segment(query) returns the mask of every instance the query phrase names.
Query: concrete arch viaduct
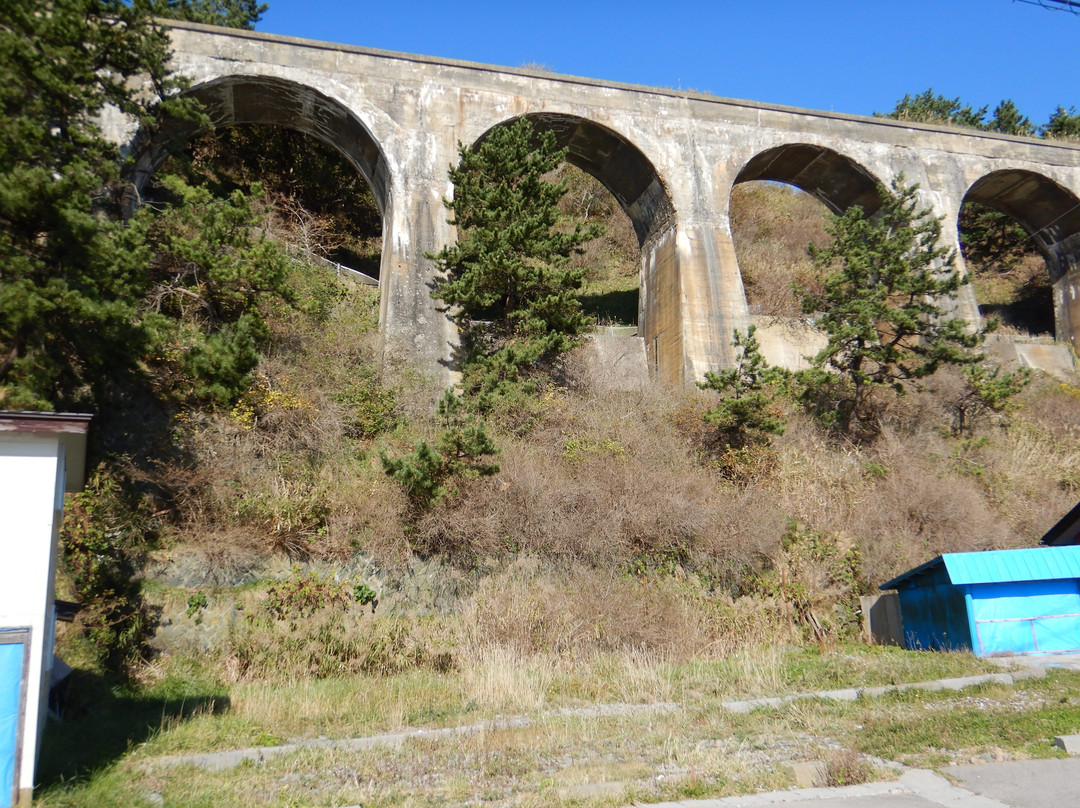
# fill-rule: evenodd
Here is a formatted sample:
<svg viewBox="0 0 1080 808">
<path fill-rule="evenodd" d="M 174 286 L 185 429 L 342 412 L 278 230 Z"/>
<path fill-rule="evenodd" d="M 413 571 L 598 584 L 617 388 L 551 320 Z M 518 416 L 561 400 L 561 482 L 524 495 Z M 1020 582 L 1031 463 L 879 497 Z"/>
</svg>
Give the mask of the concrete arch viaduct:
<svg viewBox="0 0 1080 808">
<path fill-rule="evenodd" d="M 921 186 L 922 202 L 945 221 L 944 238 L 958 248 L 957 218 L 964 199 L 982 201 L 1013 215 L 1026 227 L 1047 259 L 1054 286 L 1056 338 L 1080 349 L 1080 147 L 1056 142 L 784 107 L 516 69 L 387 52 L 179 22 L 170 27 L 174 69 L 191 80 L 191 92 L 205 102 L 217 124 L 268 123 L 304 130 L 339 149 L 370 183 L 383 215 L 381 322 L 388 347 L 431 367 L 447 367 L 455 340 L 454 327 L 429 296 L 434 267 L 424 256 L 454 237 L 441 201 L 452 193 L 446 169 L 457 160 L 458 143 L 473 144 L 492 128 L 523 115 L 554 131 L 574 162 L 604 183 L 629 214 L 642 247 L 639 325 L 653 377 L 672 384 L 701 378 L 707 370 L 732 363 L 731 332 L 750 323 L 727 211 L 734 184 L 757 179 L 783 181 L 814 194 L 835 212 L 857 203 L 871 209 L 877 207 L 876 182 L 888 184 L 901 173 Z M 164 154 L 164 143 L 145 144 L 134 138 L 138 183 L 145 181 Z M 957 312 L 974 323 L 980 317 L 970 285 L 956 301 Z M 167 132 L 172 140 L 190 137 L 194 131 L 177 125 Z"/>
</svg>

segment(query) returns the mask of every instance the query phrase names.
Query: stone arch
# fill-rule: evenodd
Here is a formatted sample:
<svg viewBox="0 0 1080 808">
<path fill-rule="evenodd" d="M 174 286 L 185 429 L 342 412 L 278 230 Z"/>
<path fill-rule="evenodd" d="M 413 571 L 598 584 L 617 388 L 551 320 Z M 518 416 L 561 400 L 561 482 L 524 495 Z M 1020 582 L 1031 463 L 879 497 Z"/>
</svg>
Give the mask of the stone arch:
<svg viewBox="0 0 1080 808">
<path fill-rule="evenodd" d="M 591 120 L 570 114 L 550 113 L 531 113 L 503 121 L 488 129 L 476 142 L 481 143 L 493 129 L 508 125 L 521 116 L 533 123 L 537 130 L 554 132 L 559 147 L 568 149 L 567 160 L 599 180 L 612 194 L 630 218 L 643 250 L 673 226 L 675 216 L 674 207 L 664 183 L 655 167 L 640 149 L 621 134 Z"/>
<path fill-rule="evenodd" d="M 391 180 L 384 152 L 366 125 L 341 103 L 308 86 L 276 77 L 229 74 L 192 87 L 184 93 L 200 101 L 214 125 L 264 124 L 293 129 L 317 138 L 339 151 L 367 181 L 385 222 L 389 208 Z M 196 123 L 172 119 L 164 124 L 160 132 L 148 142 L 135 144 L 134 182 L 139 191 L 172 149 L 207 128 Z"/>
<path fill-rule="evenodd" d="M 477 146 L 495 128 L 507 125 L 524 116 L 539 130 L 554 132 L 559 148 L 566 148 L 568 161 L 594 177 L 608 189 L 631 220 L 641 249 L 638 307 L 638 335 L 643 341 L 651 377 L 670 382 L 680 381 L 684 370 L 682 310 L 676 236 L 677 215 L 668 189 L 655 166 L 642 150 L 623 135 L 603 125 L 579 116 L 563 113 L 541 112 L 510 118 L 492 126 L 475 142 Z"/>
<path fill-rule="evenodd" d="M 842 213 L 853 205 L 859 205 L 866 211 L 872 213 L 880 208 L 881 202 L 877 189 L 880 182 L 873 174 L 854 160 L 834 150 L 821 146 L 803 143 L 792 143 L 773 147 L 757 154 L 744 166 L 734 180 L 734 184 L 756 180 L 774 181 L 790 184 L 816 197 L 834 213 Z"/>
<path fill-rule="evenodd" d="M 1080 349 L 1080 196 L 1044 175 L 1021 169 L 1004 169 L 988 173 L 971 185 L 964 198 L 964 202 L 977 202 L 1011 216 L 1030 234 L 1032 241 L 1045 258 L 1053 287 L 1053 302 L 1056 339 Z"/>
<path fill-rule="evenodd" d="M 855 204 L 872 214 L 881 207 L 878 178 L 856 161 L 832 149 L 807 143 L 788 143 L 769 148 L 754 155 L 737 174 L 732 185 L 754 181 L 778 182 L 797 187 L 819 201 L 832 213 L 841 214 Z M 747 265 L 740 266 L 738 272 L 751 323 L 755 325 L 762 353 L 770 363 L 796 370 L 807 366 L 806 357 L 815 354 L 824 344 L 824 337 L 813 325 L 802 319 L 800 302 L 790 289 L 798 271 L 798 259 L 789 252 L 776 256 L 786 260 L 768 266 L 783 268 L 764 273 L 764 279 L 755 275 L 746 277 Z M 740 265 L 747 256 L 734 246 L 736 233 L 732 233 L 735 263 Z M 747 293 L 751 283 L 758 292 L 751 307 L 751 297 Z M 800 244 L 800 255 L 805 256 L 805 244 Z"/>
</svg>

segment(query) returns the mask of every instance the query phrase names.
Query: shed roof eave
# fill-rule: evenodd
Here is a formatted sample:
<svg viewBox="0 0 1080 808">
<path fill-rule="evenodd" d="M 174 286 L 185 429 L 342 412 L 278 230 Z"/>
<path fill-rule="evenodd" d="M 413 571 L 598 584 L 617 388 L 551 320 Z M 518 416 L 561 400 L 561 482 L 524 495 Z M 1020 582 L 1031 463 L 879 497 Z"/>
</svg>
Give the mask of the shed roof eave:
<svg viewBox="0 0 1080 808">
<path fill-rule="evenodd" d="M 93 416 L 86 413 L 62 413 L 23 411 L 0 411 L 0 439 L 5 432 L 29 435 L 50 436 L 56 438 L 64 449 L 66 474 L 64 483 L 65 491 L 74 492 L 81 489 L 85 481 L 86 447 L 89 424 Z"/>
<path fill-rule="evenodd" d="M 1043 536 L 1039 543 L 1049 546 L 1060 546 L 1080 543 L 1080 502 L 1079 502 Z"/>
<path fill-rule="evenodd" d="M 940 555 L 924 563 L 879 586 L 879 590 L 887 590 L 896 589 L 898 585 L 910 579 L 920 575 L 937 565 L 943 563 L 943 556 Z"/>
</svg>

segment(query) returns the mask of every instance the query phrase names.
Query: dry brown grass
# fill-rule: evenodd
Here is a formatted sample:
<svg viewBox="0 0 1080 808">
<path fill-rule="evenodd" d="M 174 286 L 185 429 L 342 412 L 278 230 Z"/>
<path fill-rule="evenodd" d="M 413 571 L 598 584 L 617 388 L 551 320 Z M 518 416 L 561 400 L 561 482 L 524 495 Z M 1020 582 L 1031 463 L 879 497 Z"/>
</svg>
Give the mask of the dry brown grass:
<svg viewBox="0 0 1080 808">
<path fill-rule="evenodd" d="M 712 402 L 700 391 L 622 390 L 587 351 L 565 359 L 561 387 L 549 387 L 526 432 L 498 433 L 500 473 L 464 484 L 461 493 L 416 518 L 377 462 L 378 448 L 407 451 L 418 437 L 433 438 L 432 391 L 416 376 L 379 366 L 375 299 L 350 292 L 319 322 L 282 312 L 273 320 L 278 346 L 259 369 L 267 383 L 254 421 L 221 412 L 180 425 L 190 462 L 174 469 L 181 518 L 174 532 L 176 544 L 202 546 L 215 563 L 227 563 L 230 554 L 275 553 L 346 561 L 360 552 L 401 569 L 415 556 L 443 558 L 473 582 L 454 597 L 469 617 L 463 629 L 470 643 L 491 640 L 481 655 L 555 649 L 572 657 L 632 649 L 681 658 L 749 645 L 793 630 L 783 602 L 725 598 L 756 589 L 747 583 L 786 563 L 778 550 L 789 520 L 861 552 L 863 583 L 871 587 L 941 552 L 1032 545 L 1080 496 L 1080 396 L 1076 388 L 1039 380 L 1020 396 L 1021 409 L 1006 416 L 983 418 L 965 438 L 954 437 L 952 406 L 960 385 L 956 374 L 942 373 L 905 397 L 882 397 L 882 431 L 874 442 L 845 443 L 790 403 L 788 428 L 737 483 L 717 459 L 714 433 L 700 418 Z M 745 213 L 762 239 L 770 232 L 803 241 L 811 225 L 810 204 L 801 196 L 768 186 L 740 188 L 741 204 L 775 209 Z M 799 570 L 821 603 L 834 594 L 826 568 Z M 798 220 L 797 226 L 769 220 L 777 208 Z M 507 565 L 514 558 L 532 558 L 530 571 Z"/>
<path fill-rule="evenodd" d="M 378 298 L 365 290 L 342 287 L 331 293 L 339 297 L 326 317 L 318 321 L 296 311 L 276 311 L 271 320 L 276 349 L 259 364 L 258 382 L 233 411 L 184 416 L 176 430 L 187 458 L 167 471 L 184 482 L 178 502 L 184 544 L 202 546 L 213 553 L 284 553 L 294 558 L 347 557 L 359 547 L 387 561 L 405 558 L 403 496 L 383 475 L 373 451 L 378 433 L 395 427 L 422 396 L 416 389 L 427 389 L 406 375 L 392 382 L 379 367 L 380 342 L 375 331 Z"/>
<path fill-rule="evenodd" d="M 1030 546 L 1077 501 L 1076 473 L 1080 449 L 1080 401 L 1069 387 L 1040 377 L 1019 397 L 1020 409 L 1003 417 L 987 417 L 977 423 L 972 436 L 954 437 L 950 392 L 956 385 L 956 371 L 945 371 L 927 381 L 925 392 L 909 394 L 889 404 L 882 433 L 871 445 L 837 442 L 807 416 L 794 412 L 786 434 L 774 442 L 780 466 L 764 486 L 775 494 L 781 511 L 816 529 L 850 537 L 861 546 L 866 578 L 876 584 L 939 553 Z"/>
<path fill-rule="evenodd" d="M 811 291 L 817 287 L 816 274 L 807 251 L 809 244 L 824 245 L 828 239 L 824 226 L 827 211 L 823 204 L 810 195 L 792 187 L 763 182 L 741 183 L 733 188 L 731 200 L 731 221 L 732 235 L 749 305 L 760 308 L 758 313 L 771 316 L 796 317 L 801 315 L 801 295 L 794 290 L 793 285 Z"/>
<path fill-rule="evenodd" d="M 654 390 L 631 393 L 585 386 L 575 390 L 553 389 L 547 395 L 538 421 L 526 437 L 503 436 L 500 474 L 473 486 L 466 497 L 432 510 L 415 528 L 415 539 L 425 551 L 494 553 L 510 549 L 564 559 L 575 559 L 606 568 L 636 564 L 646 567 L 710 566 L 733 570 L 754 566 L 780 536 L 785 520 L 766 498 L 753 495 L 752 487 L 736 489 L 694 458 L 694 447 L 680 430 L 678 420 L 686 405 L 695 410 L 693 420 L 700 420 L 705 400 L 692 395 L 690 406 Z"/>
</svg>

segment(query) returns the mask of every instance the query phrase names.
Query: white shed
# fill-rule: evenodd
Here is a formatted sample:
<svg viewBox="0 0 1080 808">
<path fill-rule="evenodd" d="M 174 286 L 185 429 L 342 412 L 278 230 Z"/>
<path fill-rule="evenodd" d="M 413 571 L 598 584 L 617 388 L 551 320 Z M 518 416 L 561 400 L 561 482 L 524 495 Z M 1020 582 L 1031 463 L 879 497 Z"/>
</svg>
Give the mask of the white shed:
<svg viewBox="0 0 1080 808">
<path fill-rule="evenodd" d="M 55 615 L 53 586 L 57 556 L 57 539 L 62 520 L 64 492 L 80 490 L 84 480 L 86 436 L 91 415 L 79 414 L 0 411 L 0 807 L 31 805 L 36 763 L 47 708 L 48 686 L 52 669 Z"/>
</svg>

